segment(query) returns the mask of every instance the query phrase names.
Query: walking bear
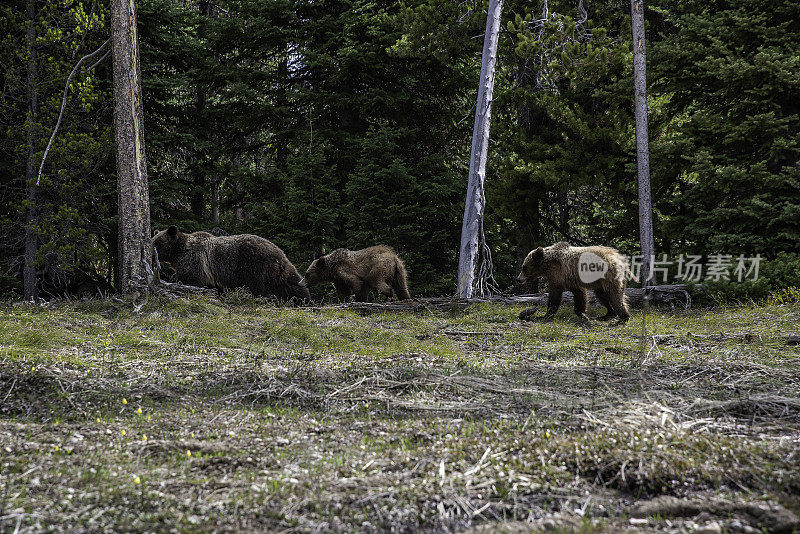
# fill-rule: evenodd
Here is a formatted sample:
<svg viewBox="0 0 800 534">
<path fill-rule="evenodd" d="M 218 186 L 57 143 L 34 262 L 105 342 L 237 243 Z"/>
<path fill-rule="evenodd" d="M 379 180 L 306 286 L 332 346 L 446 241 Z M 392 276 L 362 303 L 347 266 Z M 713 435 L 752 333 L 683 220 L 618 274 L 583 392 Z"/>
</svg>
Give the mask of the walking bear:
<svg viewBox="0 0 800 534">
<path fill-rule="evenodd" d="M 403 263 L 391 247 L 384 246 L 375 246 L 354 251 L 342 248 L 314 260 L 307 270 L 303 283 L 308 286 L 327 281 L 333 282 L 340 300 L 344 300 L 354 293 L 357 301 L 366 301 L 369 291 L 373 289 L 390 298 L 394 292 L 398 298 L 403 300 L 411 298 L 407 288 L 407 274 Z"/>
<path fill-rule="evenodd" d="M 601 246 L 573 247 L 564 241 L 545 248 L 540 247 L 530 252 L 524 262 L 517 281 L 524 284 L 531 282 L 538 277 L 545 277 L 548 281 L 549 297 L 545 319 L 555 314 L 560 307 L 563 291 L 567 290 L 573 293 L 575 314 L 584 321 L 589 319 L 586 313 L 588 301 L 587 289 L 592 289 L 600 302 L 608 311 L 600 320 L 608 320 L 618 317 L 621 322 L 627 322 L 630 317 L 625 297 L 626 277 L 629 273 L 627 263 L 622 255 L 615 249 Z M 520 319 L 527 320 L 534 314 L 534 308 L 522 311 Z"/>
<path fill-rule="evenodd" d="M 311 301 L 308 289 L 300 285 L 300 275 L 281 249 L 269 241 L 258 236 L 247 234 L 217 237 L 207 232 L 181 233 L 175 225 L 157 233 L 153 239 L 153 245 L 158 254 L 159 261 L 169 263 L 179 281 L 191 285 L 216 288 L 220 290 L 245 287 L 255 296 L 274 296 L 282 300 Z"/>
</svg>

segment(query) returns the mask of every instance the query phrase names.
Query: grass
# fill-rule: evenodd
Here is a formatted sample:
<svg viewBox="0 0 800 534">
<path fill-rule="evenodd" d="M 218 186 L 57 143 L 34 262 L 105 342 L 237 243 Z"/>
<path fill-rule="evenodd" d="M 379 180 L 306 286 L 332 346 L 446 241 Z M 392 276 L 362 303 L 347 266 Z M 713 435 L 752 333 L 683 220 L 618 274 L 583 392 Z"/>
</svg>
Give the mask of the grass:
<svg viewBox="0 0 800 534">
<path fill-rule="evenodd" d="M 39 307 L 20 305 L 0 307 L 0 531 L 81 530 L 187 531 L 282 530 L 434 530 L 603 532 L 708 528 L 788 531 L 800 528 L 800 347 L 786 343 L 800 323 L 800 306 L 792 304 L 649 312 L 644 339 L 640 311 L 626 326 L 578 325 L 568 308 L 552 322 L 519 323 L 521 307 L 482 303 L 461 312 L 361 314 L 342 308 L 289 308 L 238 296 L 151 301 L 137 313 L 116 301 L 90 300 Z"/>
</svg>

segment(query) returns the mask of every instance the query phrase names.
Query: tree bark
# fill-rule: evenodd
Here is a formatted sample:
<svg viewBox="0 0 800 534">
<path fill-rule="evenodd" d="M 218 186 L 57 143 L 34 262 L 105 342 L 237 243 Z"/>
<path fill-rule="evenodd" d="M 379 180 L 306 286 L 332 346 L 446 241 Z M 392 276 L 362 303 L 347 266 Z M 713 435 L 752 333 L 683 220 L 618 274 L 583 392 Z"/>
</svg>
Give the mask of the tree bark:
<svg viewBox="0 0 800 534">
<path fill-rule="evenodd" d="M 220 192 L 220 187 L 219 178 L 215 178 L 213 182 L 212 189 L 212 220 L 215 225 L 219 224 L 219 214 Z"/>
<path fill-rule="evenodd" d="M 462 298 L 472 298 L 481 245 L 485 196 L 484 186 L 490 129 L 492 96 L 494 85 L 496 60 L 503 0 L 490 0 L 487 17 L 480 78 L 473 133 L 468 184 L 462 228 L 458 276 L 457 295 Z"/>
<path fill-rule="evenodd" d="M 197 220 L 203 221 L 207 220 L 207 190 L 211 185 L 213 195 L 214 181 L 208 178 L 209 169 L 205 150 L 194 152 L 193 177 L 193 187 L 190 202 L 191 212 Z M 209 141 L 209 137 L 213 135 L 213 127 L 206 122 L 206 111 L 208 103 L 209 91 L 208 84 L 199 77 L 195 80 L 195 100 L 194 105 L 195 123 L 202 125 L 199 132 L 199 138 L 201 146 Z M 212 15 L 212 6 L 210 0 L 198 0 L 196 6 L 200 19 L 198 30 L 203 34 L 209 31 L 209 20 Z"/>
<path fill-rule="evenodd" d="M 569 240 L 570 232 L 570 216 L 569 195 L 567 191 L 563 191 L 558 194 L 559 214 L 559 232 L 562 234 L 563 238 Z"/>
<path fill-rule="evenodd" d="M 631 0 L 631 12 L 633 47 L 633 56 L 637 158 L 640 241 L 642 257 L 642 286 L 653 285 L 654 281 L 653 275 L 654 247 L 650 177 L 646 88 L 646 65 L 645 42 L 644 0 Z"/>
<path fill-rule="evenodd" d="M 37 284 L 37 272 L 35 263 L 38 249 L 38 237 L 35 226 L 36 220 L 37 195 L 36 178 L 36 166 L 35 159 L 37 140 L 38 103 L 37 82 L 38 72 L 37 63 L 35 17 L 36 19 L 35 0 L 27 0 L 26 13 L 28 23 L 26 45 L 27 45 L 28 65 L 27 79 L 28 109 L 26 180 L 25 237 L 25 244 L 23 278 L 23 292 L 25 300 L 34 300 L 38 297 Z"/>
<path fill-rule="evenodd" d="M 150 284 L 154 277 L 150 227 L 149 197 L 143 123 L 141 80 L 135 0 L 112 0 L 111 6 L 114 96 L 115 106 L 114 111 L 115 135 L 117 150 L 119 235 L 119 291 L 126 292 L 138 284 Z"/>
</svg>

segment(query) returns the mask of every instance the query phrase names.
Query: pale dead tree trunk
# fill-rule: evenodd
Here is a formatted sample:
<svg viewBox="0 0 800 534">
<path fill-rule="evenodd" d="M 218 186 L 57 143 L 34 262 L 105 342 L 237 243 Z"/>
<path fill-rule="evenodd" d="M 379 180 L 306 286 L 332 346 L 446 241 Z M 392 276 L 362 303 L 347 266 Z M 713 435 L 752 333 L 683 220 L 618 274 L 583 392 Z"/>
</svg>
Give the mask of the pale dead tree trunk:
<svg viewBox="0 0 800 534">
<path fill-rule="evenodd" d="M 483 218 L 485 203 L 485 193 L 484 188 L 489 139 L 492 96 L 494 87 L 495 68 L 503 0 L 490 0 L 487 18 L 481 70 L 474 124 L 468 184 L 462 228 L 458 276 L 457 295 L 462 298 L 472 298 L 479 255 L 484 253 L 485 244 L 483 240 Z"/>
<path fill-rule="evenodd" d="M 632 33 L 634 54 L 633 59 L 635 99 L 635 111 L 638 181 L 640 241 L 642 257 L 642 286 L 653 285 L 653 274 L 654 246 L 650 178 L 646 84 L 645 25 L 643 0 L 631 0 Z"/>
<path fill-rule="evenodd" d="M 119 278 L 121 292 L 127 292 L 137 285 L 149 285 L 154 279 L 150 226 L 149 197 L 144 138 L 141 81 L 135 0 L 111 0 L 114 97 L 114 113 L 118 183 L 119 249 Z"/>
<path fill-rule="evenodd" d="M 37 299 L 36 259 L 38 244 L 38 237 L 35 226 L 37 195 L 35 153 L 36 155 L 38 112 L 37 76 L 36 32 L 35 25 L 36 12 L 35 7 L 35 0 L 27 0 L 26 13 L 28 23 L 26 44 L 27 48 L 28 71 L 27 75 L 28 111 L 26 180 L 25 237 L 24 267 L 23 272 L 23 290 L 25 300 L 33 300 Z"/>
</svg>

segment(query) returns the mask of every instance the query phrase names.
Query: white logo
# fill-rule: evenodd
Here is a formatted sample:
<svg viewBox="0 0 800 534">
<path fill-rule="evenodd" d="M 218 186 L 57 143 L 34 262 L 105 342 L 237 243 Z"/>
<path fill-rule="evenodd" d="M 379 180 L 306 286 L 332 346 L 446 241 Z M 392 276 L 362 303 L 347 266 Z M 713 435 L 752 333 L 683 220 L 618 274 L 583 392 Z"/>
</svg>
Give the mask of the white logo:
<svg viewBox="0 0 800 534">
<path fill-rule="evenodd" d="M 603 278 L 609 267 L 608 263 L 603 258 L 596 254 L 591 252 L 584 252 L 579 256 L 578 267 L 578 274 L 581 281 L 587 284 L 592 283 Z"/>
</svg>

